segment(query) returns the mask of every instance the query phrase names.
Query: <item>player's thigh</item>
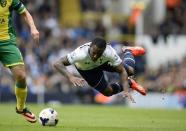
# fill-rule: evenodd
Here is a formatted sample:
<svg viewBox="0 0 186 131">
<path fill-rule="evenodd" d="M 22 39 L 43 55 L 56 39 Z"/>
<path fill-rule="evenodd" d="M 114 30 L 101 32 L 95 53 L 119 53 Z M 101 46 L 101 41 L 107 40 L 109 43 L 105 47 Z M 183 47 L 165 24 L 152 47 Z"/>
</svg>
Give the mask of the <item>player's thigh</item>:
<svg viewBox="0 0 186 131">
<path fill-rule="evenodd" d="M 9 67 L 15 66 L 18 65 L 24 65 L 23 59 L 22 55 L 20 51 L 17 47 L 17 46 L 12 44 L 8 44 L 6 45 L 0 46 L 0 59 L 4 66 Z"/>
<path fill-rule="evenodd" d="M 0 46 L 0 59 L 4 66 L 10 68 L 10 69 L 12 73 L 15 78 L 21 79 L 25 78 L 25 69 L 23 59 L 21 53 L 17 47 L 17 46 L 12 44 L 8 44 L 6 45 Z"/>
<path fill-rule="evenodd" d="M 106 82 L 103 71 L 98 69 L 93 69 L 91 70 L 78 70 L 78 71 L 81 75 L 87 82 L 90 86 L 95 88 L 96 87 L 99 85 L 101 86 L 106 85 L 101 83 L 104 83 L 101 81 L 104 81 L 105 84 L 106 83 Z"/>
</svg>

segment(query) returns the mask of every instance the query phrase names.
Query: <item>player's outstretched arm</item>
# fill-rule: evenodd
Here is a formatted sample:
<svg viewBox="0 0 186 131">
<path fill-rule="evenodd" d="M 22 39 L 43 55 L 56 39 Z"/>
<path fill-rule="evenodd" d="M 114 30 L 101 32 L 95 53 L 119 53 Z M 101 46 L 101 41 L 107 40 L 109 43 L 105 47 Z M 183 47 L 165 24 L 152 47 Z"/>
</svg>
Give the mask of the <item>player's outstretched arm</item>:
<svg viewBox="0 0 186 131">
<path fill-rule="evenodd" d="M 85 80 L 81 78 L 77 77 L 76 77 L 67 70 L 66 67 L 67 66 L 71 65 L 68 60 L 66 56 L 61 58 L 56 62 L 55 61 L 54 66 L 57 70 L 58 71 L 63 75 L 75 86 L 84 86 L 85 82 Z"/>
<path fill-rule="evenodd" d="M 34 40 L 38 45 L 39 41 L 39 32 L 36 27 L 34 23 L 34 21 L 31 15 L 28 11 L 29 10 L 27 10 L 23 12 L 22 15 L 24 18 L 26 22 L 29 26 L 30 27 L 31 35 Z"/>
<path fill-rule="evenodd" d="M 119 73 L 120 77 L 120 83 L 122 84 L 123 88 L 123 97 L 126 97 L 127 98 L 134 103 L 135 103 L 135 101 L 132 96 L 129 92 L 129 91 L 128 76 L 126 71 L 122 64 L 120 64 L 120 65 L 116 67 L 116 71 Z"/>
</svg>

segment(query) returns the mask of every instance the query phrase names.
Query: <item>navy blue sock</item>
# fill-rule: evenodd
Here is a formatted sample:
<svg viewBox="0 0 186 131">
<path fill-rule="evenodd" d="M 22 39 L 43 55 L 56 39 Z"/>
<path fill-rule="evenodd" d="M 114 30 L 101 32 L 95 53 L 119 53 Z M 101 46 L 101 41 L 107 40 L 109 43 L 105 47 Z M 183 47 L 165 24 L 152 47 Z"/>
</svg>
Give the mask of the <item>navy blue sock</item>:
<svg viewBox="0 0 186 131">
<path fill-rule="evenodd" d="M 124 54 L 123 62 L 124 66 L 125 69 L 129 77 L 130 76 L 134 75 L 134 72 L 130 72 L 129 67 L 132 67 L 134 70 L 135 66 L 135 60 L 133 55 L 131 51 L 130 50 L 126 50 Z"/>
<path fill-rule="evenodd" d="M 114 83 L 110 84 L 110 85 L 113 91 L 112 95 L 116 94 L 122 91 L 123 91 L 123 89 L 122 85 L 121 85 L 117 83 Z"/>
</svg>

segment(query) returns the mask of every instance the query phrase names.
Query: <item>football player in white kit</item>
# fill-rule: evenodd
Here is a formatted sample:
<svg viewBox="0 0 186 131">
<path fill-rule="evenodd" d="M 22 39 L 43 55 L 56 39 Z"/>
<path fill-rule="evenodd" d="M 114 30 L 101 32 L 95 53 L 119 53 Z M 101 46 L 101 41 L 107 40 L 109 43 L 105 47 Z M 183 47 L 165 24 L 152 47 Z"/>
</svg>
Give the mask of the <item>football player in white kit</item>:
<svg viewBox="0 0 186 131">
<path fill-rule="evenodd" d="M 140 47 L 128 47 L 122 48 L 124 55 L 123 61 L 120 57 L 119 57 L 115 50 L 108 44 L 106 42 L 103 38 L 97 37 L 95 38 L 94 38 L 92 42 L 86 43 L 80 46 L 70 53 L 65 56 L 61 58 L 56 62 L 54 63 L 54 67 L 63 75 L 75 86 L 84 86 L 85 82 L 85 81 L 92 87 L 101 93 L 106 96 L 110 96 L 119 93 L 123 91 L 123 96 L 126 97 L 133 102 L 135 102 L 133 98 L 130 94 L 129 92 L 129 88 L 131 88 L 137 91 L 143 95 L 147 95 L 145 89 L 134 81 L 130 76 L 134 75 L 134 71 L 135 63 L 134 56 L 136 56 L 143 55 L 145 52 L 144 48 Z M 112 72 L 116 72 L 120 74 L 120 79 L 118 83 L 108 83 L 105 78 L 104 75 L 104 71 Z M 76 68 L 80 74 L 83 78 L 77 77 L 70 73 L 65 67 L 73 64 Z"/>
</svg>

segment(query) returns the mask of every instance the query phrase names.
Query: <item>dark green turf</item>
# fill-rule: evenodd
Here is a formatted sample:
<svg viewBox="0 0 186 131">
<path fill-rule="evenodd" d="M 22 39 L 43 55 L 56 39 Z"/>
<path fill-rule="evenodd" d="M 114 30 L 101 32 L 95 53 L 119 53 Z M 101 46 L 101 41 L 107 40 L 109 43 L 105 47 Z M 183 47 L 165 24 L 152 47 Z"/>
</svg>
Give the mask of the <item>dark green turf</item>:
<svg viewBox="0 0 186 131">
<path fill-rule="evenodd" d="M 55 127 L 42 127 L 39 123 L 33 124 L 26 122 L 23 118 L 16 114 L 14 108 L 15 104 L 0 104 L 0 131 L 186 131 L 186 110 L 166 110 L 161 109 L 157 110 L 153 109 L 133 109 L 127 108 L 123 106 L 98 106 L 76 105 L 68 105 L 54 106 L 53 108 L 58 112 L 59 116 L 59 124 Z M 51 106 L 47 106 L 29 105 L 29 108 L 33 111 L 38 115 L 40 110 L 47 107 L 53 107 Z"/>
</svg>

